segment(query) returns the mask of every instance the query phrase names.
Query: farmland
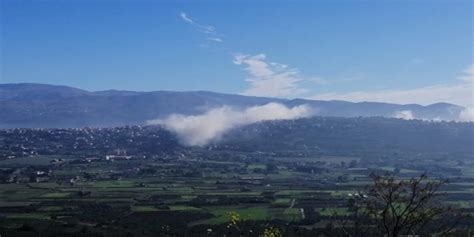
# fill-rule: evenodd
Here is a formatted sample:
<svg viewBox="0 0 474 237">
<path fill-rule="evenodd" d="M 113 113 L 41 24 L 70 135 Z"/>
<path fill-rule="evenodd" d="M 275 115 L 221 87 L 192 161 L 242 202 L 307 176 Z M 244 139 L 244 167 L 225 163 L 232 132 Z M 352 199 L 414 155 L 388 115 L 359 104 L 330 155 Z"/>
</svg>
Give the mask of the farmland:
<svg viewBox="0 0 474 237">
<path fill-rule="evenodd" d="M 227 227 L 230 221 L 229 213 L 237 213 L 241 221 L 240 231 L 246 236 L 256 236 L 269 226 L 284 228 L 286 236 L 312 236 L 325 233 L 335 217 L 343 218 L 351 213 L 346 205 L 349 196 L 371 184 L 370 173 L 391 174 L 401 179 L 406 179 L 426 173 L 430 178 L 440 180 L 448 179 L 450 183 L 443 187 L 442 203 L 458 208 L 464 213 L 474 213 L 474 160 L 467 153 L 457 157 L 444 153 L 387 153 L 381 150 L 366 156 L 347 152 L 321 152 L 293 150 L 276 154 L 272 152 L 220 147 L 198 147 L 186 148 L 173 143 L 164 151 L 129 149 L 125 151 L 133 143 L 107 149 L 80 148 L 67 150 L 67 145 L 54 154 L 46 152 L 34 152 L 33 145 L 23 147 L 26 155 L 0 160 L 1 179 L 0 188 L 0 235 L 5 236 L 63 236 L 67 234 L 75 236 L 221 236 L 226 233 L 232 236 L 232 229 Z M 460 228 L 470 228 L 474 223 L 468 219 Z M 133 133 L 123 127 L 118 134 Z M 137 135 L 142 144 L 148 144 L 145 138 Z M 4 135 L 3 144 L 11 144 Z M 422 157 L 413 162 L 407 162 L 417 156 Z M 31 142 L 34 132 L 28 130 Z M 98 135 L 106 136 L 103 130 Z"/>
</svg>

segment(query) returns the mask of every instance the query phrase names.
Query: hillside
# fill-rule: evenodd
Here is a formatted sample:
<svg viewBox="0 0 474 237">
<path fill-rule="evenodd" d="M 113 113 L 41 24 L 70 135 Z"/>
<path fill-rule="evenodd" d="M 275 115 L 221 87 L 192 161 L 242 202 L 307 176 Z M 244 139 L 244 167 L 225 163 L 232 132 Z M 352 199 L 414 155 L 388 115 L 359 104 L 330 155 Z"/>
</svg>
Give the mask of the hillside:
<svg viewBox="0 0 474 237">
<path fill-rule="evenodd" d="M 430 119 L 453 120 L 457 119 L 463 107 L 445 103 L 440 103 L 427 106 L 415 105 L 402 105 L 370 102 L 354 103 L 342 101 L 319 101 L 299 99 L 288 100 L 275 98 L 253 97 L 202 91 L 182 92 L 160 91 L 147 92 L 119 91 L 113 90 L 92 92 L 69 87 L 38 84 L 0 84 L 0 110 L 3 114 L 0 118 L 0 128 L 24 127 L 59 128 L 69 128 L 89 126 L 94 127 L 103 127 L 144 124 L 148 120 L 164 117 L 173 113 L 190 114 L 198 114 L 213 108 L 225 105 L 236 107 L 245 107 L 265 104 L 271 102 L 276 102 L 291 106 L 306 104 L 314 108 L 319 116 L 356 117 L 362 116 L 366 117 L 373 116 L 393 117 L 396 112 L 410 110 L 416 118 Z"/>
<path fill-rule="evenodd" d="M 216 149 L 230 149 L 240 151 L 287 152 L 304 155 L 311 154 L 351 155 L 358 156 L 405 154 L 415 155 L 428 154 L 443 154 L 460 157 L 472 157 L 472 147 L 474 147 L 474 128 L 473 123 L 445 122 L 432 122 L 417 120 L 404 120 L 378 117 L 364 118 L 315 117 L 303 119 L 283 121 L 274 121 L 258 123 L 233 130 L 225 135 L 222 141 L 216 144 Z"/>
</svg>

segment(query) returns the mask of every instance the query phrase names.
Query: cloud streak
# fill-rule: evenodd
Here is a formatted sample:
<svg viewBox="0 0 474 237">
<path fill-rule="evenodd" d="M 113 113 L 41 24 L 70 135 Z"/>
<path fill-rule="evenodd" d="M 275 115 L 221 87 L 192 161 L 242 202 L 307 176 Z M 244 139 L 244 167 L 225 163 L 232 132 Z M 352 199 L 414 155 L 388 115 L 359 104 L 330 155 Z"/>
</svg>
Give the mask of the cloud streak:
<svg viewBox="0 0 474 237">
<path fill-rule="evenodd" d="M 223 134 L 231 129 L 261 121 L 276 120 L 285 120 L 302 118 L 314 115 L 315 111 L 308 106 L 302 105 L 289 108 L 284 105 L 277 103 L 270 103 L 265 105 L 249 107 L 244 109 L 239 109 L 227 106 L 212 109 L 200 115 L 190 115 L 174 114 L 164 119 L 151 120 L 146 123 L 150 125 L 160 125 L 169 130 L 176 133 L 182 143 L 186 145 L 195 146 L 203 146 L 220 139 Z"/>
<path fill-rule="evenodd" d="M 307 89 L 302 88 L 301 83 L 310 81 L 315 82 L 312 80 L 303 78 L 299 70 L 295 68 L 291 68 L 287 65 L 273 62 L 268 62 L 265 54 L 250 55 L 238 54 L 234 56 L 234 64 L 244 66 L 244 70 L 248 73 L 249 77 L 246 81 L 250 84 L 250 87 L 242 92 L 243 95 L 254 96 L 286 97 L 291 96 L 297 96 L 307 92 Z M 319 81 L 323 80 L 318 78 Z"/>
<path fill-rule="evenodd" d="M 306 97 L 307 99 L 322 100 L 340 100 L 356 102 L 370 101 L 375 102 L 383 102 L 401 104 L 416 104 L 427 105 L 439 102 L 444 102 L 456 104 L 470 108 L 474 108 L 474 63 L 465 69 L 457 78 L 458 82 L 450 84 L 437 84 L 417 88 L 405 89 L 392 89 L 378 90 L 324 93 Z M 307 82 L 325 85 L 335 81 L 328 81 L 319 77 L 309 78 L 302 76 L 300 71 L 296 68 L 292 68 L 284 64 L 268 61 L 266 55 L 262 53 L 256 55 L 238 54 L 234 55 L 233 63 L 237 65 L 242 66 L 249 76 L 245 81 L 249 84 L 248 88 L 241 92 L 242 95 L 253 96 L 282 97 L 300 97 L 307 94 L 310 91 L 302 85 Z M 208 42 L 222 43 L 223 39 L 219 37 L 214 26 L 201 24 L 182 11 L 179 15 L 183 21 L 191 25 L 201 32 L 205 34 Z M 413 64 L 419 64 L 425 61 L 416 57 L 409 61 Z"/>
<path fill-rule="evenodd" d="M 400 90 L 389 90 L 367 91 L 359 91 L 344 93 L 325 93 L 309 97 L 309 99 L 324 100 L 343 100 L 355 102 L 371 101 L 376 102 L 384 102 L 402 104 L 410 104 L 415 103 L 423 105 L 427 105 L 439 102 L 445 102 L 470 107 L 474 107 L 474 64 L 465 69 L 462 75 L 458 77 L 459 81 L 456 83 L 451 85 L 443 84 L 434 85 L 412 89 Z"/>
<path fill-rule="evenodd" d="M 469 66 L 464 70 L 462 75 L 457 78 L 459 79 L 466 82 L 474 83 L 474 64 L 473 64 Z"/>
<path fill-rule="evenodd" d="M 223 39 L 220 37 L 218 35 L 215 27 L 211 25 L 205 25 L 197 23 L 197 21 L 193 19 L 184 12 L 181 12 L 179 15 L 182 20 L 191 25 L 195 28 L 200 32 L 208 36 L 207 39 L 209 41 L 219 43 L 223 42 Z"/>
<path fill-rule="evenodd" d="M 223 40 L 221 38 L 211 37 L 206 38 L 211 41 L 217 42 L 221 43 L 219 42 L 223 42 Z"/>
</svg>

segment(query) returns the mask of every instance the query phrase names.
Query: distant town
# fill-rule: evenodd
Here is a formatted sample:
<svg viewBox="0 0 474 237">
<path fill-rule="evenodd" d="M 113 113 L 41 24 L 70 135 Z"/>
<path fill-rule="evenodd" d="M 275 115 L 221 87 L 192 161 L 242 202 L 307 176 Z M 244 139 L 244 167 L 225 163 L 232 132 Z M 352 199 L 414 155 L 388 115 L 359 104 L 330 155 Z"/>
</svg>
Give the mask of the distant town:
<svg viewBox="0 0 474 237">
<path fill-rule="evenodd" d="M 458 132 L 445 137 L 443 130 L 454 131 L 468 128 L 467 132 L 473 129 L 471 123 L 436 123 L 377 118 L 342 119 L 338 118 L 315 118 L 301 120 L 260 123 L 232 131 L 222 141 L 202 147 L 184 147 L 173 134 L 158 126 L 136 126 L 109 128 L 58 129 L 13 129 L 0 131 L 0 227 L 7 233 L 15 233 L 21 229 L 27 232 L 57 234 L 69 232 L 108 236 L 122 233 L 172 236 L 222 234 L 228 232 L 229 212 L 236 212 L 242 220 L 240 233 L 249 231 L 262 232 L 268 225 L 284 227 L 286 232 L 304 236 L 325 233 L 335 224 L 335 218 L 344 218 L 352 213 L 346 202 L 372 182 L 370 174 L 393 175 L 401 179 L 408 179 L 424 174 L 435 180 L 450 180 L 443 190 L 446 194 L 439 200 L 466 213 L 473 213 L 474 163 L 468 145 L 473 139 Z M 418 136 L 423 139 L 439 135 L 456 142 L 456 146 L 425 149 L 422 140 L 417 149 L 405 149 L 404 139 L 413 139 L 400 134 L 399 141 L 387 146 L 381 135 L 401 132 L 407 127 L 418 126 Z M 363 131 L 367 139 L 364 145 L 352 150 L 344 144 L 344 137 Z M 289 145 L 285 140 L 288 135 L 306 137 L 305 144 L 297 140 Z M 461 227 L 474 226 L 472 220 L 461 222 Z M 372 143 L 370 137 L 380 143 Z M 328 142 L 330 138 L 340 142 Z M 450 152 L 453 147 L 459 152 Z M 286 131 L 291 127 L 292 133 Z"/>
</svg>

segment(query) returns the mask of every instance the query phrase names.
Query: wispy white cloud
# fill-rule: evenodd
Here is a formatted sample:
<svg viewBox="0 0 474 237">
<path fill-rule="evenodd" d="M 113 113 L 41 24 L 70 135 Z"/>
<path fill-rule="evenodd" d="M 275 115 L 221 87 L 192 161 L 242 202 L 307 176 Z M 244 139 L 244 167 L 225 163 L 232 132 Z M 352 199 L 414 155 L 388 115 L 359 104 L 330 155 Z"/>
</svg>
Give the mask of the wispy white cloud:
<svg viewBox="0 0 474 237">
<path fill-rule="evenodd" d="M 469 66 L 464 70 L 462 75 L 457 78 L 459 79 L 468 82 L 474 83 L 474 64 L 473 64 Z"/>
<path fill-rule="evenodd" d="M 219 42 L 223 42 L 224 41 L 220 38 L 216 37 L 208 37 L 207 39 L 211 41 L 217 42 L 221 43 Z"/>
<path fill-rule="evenodd" d="M 182 20 L 196 28 L 198 31 L 212 37 L 207 37 L 207 40 L 210 41 L 219 43 L 223 42 L 223 38 L 216 36 L 218 35 L 215 27 L 211 25 L 205 25 L 197 23 L 197 21 L 193 19 L 184 12 L 181 12 L 179 15 Z"/>
<path fill-rule="evenodd" d="M 249 55 L 237 54 L 234 58 L 234 64 L 244 66 L 250 77 L 246 81 L 250 84 L 250 88 L 243 91 L 242 94 L 252 96 L 290 97 L 298 96 L 309 91 L 302 87 L 300 83 L 307 82 L 320 82 L 324 80 L 320 78 L 303 78 L 299 70 L 295 68 L 291 68 L 287 65 L 273 62 L 268 62 L 265 54 L 258 54 L 253 56 Z"/>
<path fill-rule="evenodd" d="M 188 17 L 186 13 L 182 12 L 181 11 L 180 16 L 184 21 L 185 21 L 189 23 L 194 24 L 194 21 L 190 18 Z"/>
<path fill-rule="evenodd" d="M 445 102 L 470 107 L 474 106 L 474 66 L 472 65 L 466 69 L 462 75 L 458 77 L 459 81 L 456 83 L 450 85 L 446 84 L 440 84 L 434 85 L 411 89 L 389 90 L 367 91 L 359 91 L 344 93 L 324 93 L 309 97 L 310 99 L 323 100 L 343 100 L 356 102 L 369 101 L 394 103 L 401 104 L 408 104 L 415 103 L 425 105 L 432 104 L 438 102 Z"/>
<path fill-rule="evenodd" d="M 202 114 L 196 115 L 189 115 L 175 114 L 163 119 L 152 120 L 147 122 L 147 124 L 157 125 L 161 125 L 177 134 L 180 139 L 185 145 L 198 146 L 202 146 L 219 139 L 226 132 L 234 128 L 250 124 L 261 121 L 276 120 L 284 120 L 310 117 L 316 112 L 308 106 L 304 105 L 296 106 L 291 108 L 278 103 L 270 103 L 265 105 L 249 107 L 244 109 L 239 109 L 227 106 L 211 109 Z"/>
<path fill-rule="evenodd" d="M 310 99 L 323 100 L 343 100 L 357 102 L 369 101 L 378 102 L 384 102 L 402 104 L 408 104 L 415 103 L 425 105 L 432 104 L 438 102 L 446 102 L 466 106 L 472 104 L 472 85 L 470 86 L 466 84 L 459 84 L 457 85 L 437 85 L 418 88 L 405 90 L 390 90 L 368 91 L 360 91 L 344 93 L 325 93 L 309 97 Z"/>
<path fill-rule="evenodd" d="M 357 91 L 337 93 L 323 93 L 308 97 L 308 99 L 325 100 L 341 100 L 357 102 L 367 101 L 395 103 L 400 104 L 410 104 L 414 103 L 423 105 L 427 105 L 439 102 L 446 102 L 464 106 L 468 108 L 474 108 L 474 63 L 465 69 L 461 75 L 457 77 L 460 81 L 450 84 L 437 84 L 417 88 L 405 89 L 391 89 L 367 91 Z M 287 65 L 268 61 L 265 54 L 250 55 L 238 54 L 234 56 L 234 64 L 243 66 L 249 76 L 245 81 L 249 83 L 249 87 L 240 94 L 254 96 L 287 97 L 296 97 L 309 93 L 308 89 L 303 86 L 304 82 L 315 83 L 321 85 L 359 80 L 360 78 L 351 78 L 340 80 L 334 80 L 328 81 L 322 78 L 316 77 L 311 78 L 303 77 L 297 68 L 291 68 Z M 218 35 L 214 26 L 201 24 L 182 11 L 179 15 L 183 21 L 193 26 L 199 31 L 205 34 L 208 42 L 222 43 L 223 39 Z M 419 64 L 424 63 L 424 60 L 419 58 L 412 58 L 410 64 Z M 207 43 L 201 46 L 208 47 Z"/>
</svg>

